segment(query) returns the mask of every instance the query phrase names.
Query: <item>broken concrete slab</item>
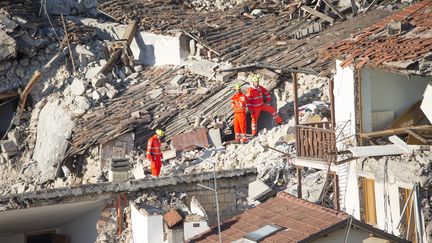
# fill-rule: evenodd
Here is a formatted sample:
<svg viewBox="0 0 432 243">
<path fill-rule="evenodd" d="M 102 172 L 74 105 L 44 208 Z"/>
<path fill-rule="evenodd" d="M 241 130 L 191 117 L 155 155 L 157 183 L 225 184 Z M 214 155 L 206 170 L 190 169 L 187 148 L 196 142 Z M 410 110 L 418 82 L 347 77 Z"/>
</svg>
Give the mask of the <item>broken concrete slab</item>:
<svg viewBox="0 0 432 243">
<path fill-rule="evenodd" d="M 259 200 L 261 197 L 272 191 L 272 189 L 260 179 L 258 179 L 253 182 L 249 184 L 249 192 L 248 194 L 250 199 L 253 201 Z"/>
<path fill-rule="evenodd" d="M 132 171 L 132 173 L 134 177 L 136 180 L 145 178 L 144 167 L 145 166 L 141 163 L 138 163 L 134 168 Z"/>
<path fill-rule="evenodd" d="M 168 151 L 163 151 L 162 154 L 163 154 L 163 158 L 164 160 L 168 160 L 176 158 L 176 151 L 174 150 L 166 150 Z"/>
<path fill-rule="evenodd" d="M 71 134 L 74 124 L 70 117 L 64 110 L 64 109 L 55 102 L 51 102 L 46 104 L 40 113 L 37 128 L 37 133 L 36 144 L 33 156 L 33 160 L 37 161 L 37 165 L 41 173 L 40 178 L 42 182 L 47 180 L 52 179 L 56 176 L 58 164 L 63 160 L 63 157 L 68 145 L 68 140 Z"/>
<path fill-rule="evenodd" d="M 164 89 L 161 88 L 153 90 L 151 94 L 150 95 L 151 98 L 154 99 L 155 99 L 161 95 L 162 95 L 163 91 L 163 90 Z"/>
<path fill-rule="evenodd" d="M 91 82 L 93 87 L 96 88 L 102 87 L 108 80 L 108 78 L 103 74 L 99 74 L 91 78 Z"/>
<path fill-rule="evenodd" d="M 221 147 L 222 147 L 222 143 L 221 130 L 217 128 L 212 128 L 208 130 L 209 142 L 212 145 L 218 148 Z"/>
<path fill-rule="evenodd" d="M 100 70 L 101 70 L 103 66 L 95 66 L 97 67 L 93 67 L 89 69 L 88 69 L 85 75 L 85 78 L 89 80 L 95 77 L 96 77 L 96 74 L 97 76 Z"/>
<path fill-rule="evenodd" d="M 1 42 L 0 49 L 0 62 L 6 60 L 10 58 L 16 57 L 17 53 L 17 47 L 16 43 L 14 39 L 8 35 L 7 35 L 5 31 L 0 31 L 0 44 Z"/>
<path fill-rule="evenodd" d="M 13 141 L 9 140 L 0 140 L 0 151 L 3 153 L 7 153 L 9 157 L 10 156 L 16 155 L 18 153 L 18 149 L 16 145 Z"/>
<path fill-rule="evenodd" d="M 188 62 L 189 69 L 192 73 L 207 77 L 207 78 L 212 79 L 214 79 L 216 75 L 215 69 L 219 66 L 219 64 L 206 60 L 192 60 Z"/>
<path fill-rule="evenodd" d="M 279 74 L 268 69 L 262 68 L 264 69 L 260 69 L 255 72 L 261 75 L 271 79 L 276 80 L 279 78 Z"/>
<path fill-rule="evenodd" d="M 71 86 L 70 87 L 71 93 L 77 96 L 84 94 L 86 88 L 85 87 L 85 83 L 81 80 L 77 78 L 75 78 L 72 82 Z"/>
<path fill-rule="evenodd" d="M 195 92 L 196 94 L 203 95 L 207 94 L 211 91 L 207 88 L 203 87 L 199 87 Z"/>
<path fill-rule="evenodd" d="M 78 58 L 82 67 L 88 66 L 87 65 L 87 64 L 93 61 L 95 61 L 96 57 L 94 53 L 87 49 L 86 48 L 84 45 L 77 45 L 75 50 L 78 56 Z"/>
<path fill-rule="evenodd" d="M 178 75 L 176 76 L 172 79 L 170 83 L 172 84 L 170 85 L 178 86 L 183 83 L 186 78 L 186 76 L 182 75 Z"/>
</svg>

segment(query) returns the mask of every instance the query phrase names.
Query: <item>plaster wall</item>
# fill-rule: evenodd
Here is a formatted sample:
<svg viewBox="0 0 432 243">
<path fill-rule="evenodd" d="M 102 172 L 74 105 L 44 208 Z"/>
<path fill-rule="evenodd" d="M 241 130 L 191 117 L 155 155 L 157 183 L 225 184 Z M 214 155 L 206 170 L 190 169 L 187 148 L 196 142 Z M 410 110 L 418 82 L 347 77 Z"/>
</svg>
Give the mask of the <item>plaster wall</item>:
<svg viewBox="0 0 432 243">
<path fill-rule="evenodd" d="M 399 188 L 411 189 L 415 182 L 421 182 L 419 175 L 420 167 L 417 168 L 415 163 L 412 163 L 389 160 L 387 166 L 387 178 L 385 175 L 385 162 L 387 158 L 377 159 L 371 158 L 365 161 L 359 159 L 350 163 L 349 175 L 346 196 L 346 212 L 353 215 L 356 219 L 360 220 L 360 204 L 358 180 L 359 176 L 372 179 L 374 180 L 375 188 L 375 197 L 377 221 L 376 227 L 398 236 L 399 232 L 397 225 L 400 219 L 400 213 L 403 205 L 400 205 L 399 196 Z"/>
<path fill-rule="evenodd" d="M 349 66 L 344 68 L 340 67 L 342 61 L 336 60 L 336 73 L 334 77 L 334 88 L 333 92 L 335 104 L 335 118 L 337 127 L 341 129 L 345 127 L 342 132 L 345 137 L 349 137 L 350 135 L 355 134 L 355 102 L 354 97 L 355 77 L 353 67 Z M 339 141 L 337 145 L 339 149 L 343 149 L 343 145 Z"/>
<path fill-rule="evenodd" d="M 3 243 L 24 243 L 26 242 L 24 234 L 13 234 L 15 235 L 0 236 L 0 242 Z"/>
<path fill-rule="evenodd" d="M 391 241 L 381 239 L 376 237 L 373 237 L 369 236 L 369 232 L 362 230 L 354 228 L 355 229 L 350 229 L 348 238 L 348 242 L 353 243 L 388 243 Z M 326 235 L 326 237 L 321 237 L 318 239 L 311 242 L 315 243 L 325 243 L 344 242 L 346 230 L 345 228 L 334 231 Z"/>
<path fill-rule="evenodd" d="M 100 212 L 103 208 L 101 207 L 84 214 L 78 218 L 67 224 L 59 228 L 58 233 L 69 236 L 70 243 L 95 242 L 97 237 L 97 231 L 96 226 L 98 221 L 100 217 Z"/>
<path fill-rule="evenodd" d="M 141 31 L 137 33 L 130 46 L 134 57 L 134 62 L 138 64 L 154 66 L 167 65 L 181 65 L 186 59 L 189 54 L 188 39 L 180 33 L 178 33 L 172 36 L 159 35 L 144 31 Z M 97 23 L 97 20 L 85 18 L 80 20 L 86 24 L 97 28 L 97 33 L 101 39 L 114 40 L 122 39 L 125 30 L 127 26 L 126 25 L 107 23 Z"/>
<path fill-rule="evenodd" d="M 162 215 L 146 215 L 139 211 L 131 204 L 132 233 L 134 242 L 147 243 L 162 243 L 164 238 L 163 233 L 163 219 Z"/>
<path fill-rule="evenodd" d="M 202 221 L 188 221 L 184 223 L 184 236 L 185 240 L 189 239 L 202 233 L 209 229 L 209 227 L 206 221 L 204 220 L 200 220 Z"/>
<path fill-rule="evenodd" d="M 345 209 L 347 213 L 351 215 L 355 218 L 359 220 L 361 220 L 360 215 L 360 202 L 359 195 L 358 180 L 357 169 L 355 163 L 350 163 L 348 175 L 346 194 L 344 198 L 345 198 Z"/>
<path fill-rule="evenodd" d="M 362 95 L 361 99 L 362 103 L 362 126 L 363 132 L 368 132 L 373 131 L 372 122 L 372 112 L 387 111 L 394 111 L 395 118 L 399 117 L 405 111 L 418 100 L 422 99 L 424 91 L 430 78 L 413 75 L 409 77 L 404 75 L 365 68 L 361 70 L 361 91 Z"/>
</svg>

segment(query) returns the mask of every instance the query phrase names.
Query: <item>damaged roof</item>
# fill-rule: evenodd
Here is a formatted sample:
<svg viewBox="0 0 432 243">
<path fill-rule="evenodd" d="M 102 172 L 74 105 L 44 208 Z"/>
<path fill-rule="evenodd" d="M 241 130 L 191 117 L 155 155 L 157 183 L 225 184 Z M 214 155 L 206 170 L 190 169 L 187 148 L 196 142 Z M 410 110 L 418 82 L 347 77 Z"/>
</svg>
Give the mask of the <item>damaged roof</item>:
<svg viewBox="0 0 432 243">
<path fill-rule="evenodd" d="M 157 33 L 167 33 L 167 31 L 182 31 L 197 40 L 216 57 L 221 61 L 227 61 L 236 66 L 249 65 L 264 65 L 268 68 L 290 71 L 294 69 L 304 73 L 317 74 L 325 76 L 330 75 L 335 63 L 331 60 L 318 62 L 318 52 L 319 48 L 349 37 L 353 33 L 374 23 L 392 13 L 386 9 L 375 9 L 344 21 L 336 21 L 332 25 L 325 21 L 309 15 L 291 18 L 293 11 L 289 6 L 284 8 L 276 9 L 263 6 L 264 15 L 258 18 L 244 16 L 242 8 L 237 8 L 224 12 L 214 12 L 204 13 L 186 9 L 184 5 L 162 4 L 163 1 L 156 1 L 152 3 L 134 0 L 121 1 L 117 0 L 109 0 L 99 5 L 98 9 L 107 15 L 121 22 L 126 22 L 136 16 L 142 17 L 141 22 L 141 29 L 147 30 Z"/>
<path fill-rule="evenodd" d="M 217 31 L 205 32 L 198 38 L 215 50 L 220 53 L 219 58 L 235 65 L 262 64 L 271 66 L 276 69 L 287 70 L 293 69 L 305 73 L 318 74 L 324 76 L 328 76 L 334 66 L 334 62 L 318 62 L 318 48 L 348 37 L 353 33 L 366 26 L 390 14 L 390 12 L 382 9 L 376 9 L 363 15 L 356 16 L 351 19 L 335 23 L 331 27 L 318 20 L 312 20 L 305 18 L 289 20 L 289 10 L 274 16 L 272 15 L 252 20 L 226 22 L 217 24 L 221 26 Z"/>
<path fill-rule="evenodd" d="M 267 225 L 274 225 L 284 228 L 258 242 L 310 242 L 320 237 L 346 226 L 351 217 L 347 213 L 323 207 L 296 197 L 284 192 L 279 192 L 277 196 L 237 216 L 221 225 L 221 232 L 223 240 L 231 242 L 242 239 L 246 235 Z M 355 219 L 351 219 L 353 225 L 377 236 L 396 242 L 409 242 L 404 240 L 361 222 Z M 212 229 L 194 238 L 189 240 L 189 242 L 218 242 L 217 227 L 213 227 Z"/>
<path fill-rule="evenodd" d="M 337 58 L 343 60 L 340 66 L 345 67 L 353 64 L 357 70 L 365 66 L 387 70 L 402 73 L 407 73 L 423 75 L 432 75 L 432 69 L 431 63 L 432 59 L 432 0 L 427 0 L 416 3 L 381 20 L 376 22 L 360 32 L 347 39 L 337 42 L 326 47 L 321 50 L 321 60 L 324 62 L 333 58 Z"/>
<path fill-rule="evenodd" d="M 113 140 L 122 135 L 131 132 L 135 133 L 135 143 L 136 147 L 142 146 L 153 133 L 155 128 L 163 128 L 165 132 L 165 137 L 168 141 L 175 135 L 185 132 L 192 128 L 198 115 L 203 121 L 207 119 L 210 126 L 214 118 L 222 122 L 232 123 L 233 115 L 229 100 L 234 94 L 232 87 L 238 80 L 223 82 L 215 80 L 208 80 L 204 77 L 187 71 L 183 67 L 168 66 L 150 67 L 139 73 L 136 79 L 140 81 L 104 104 L 103 106 L 91 109 L 85 115 L 74 118 L 76 125 L 73 131 L 71 145 L 66 153 L 66 157 L 84 153 L 88 149 L 97 145 L 101 145 Z M 261 84 L 270 90 L 274 89 L 281 80 L 268 78 Z M 182 80 L 180 84 L 175 84 L 177 80 Z M 243 87 L 248 84 L 243 83 Z"/>
<path fill-rule="evenodd" d="M 181 109 L 191 109 L 205 99 L 221 89 L 219 86 L 212 87 L 210 83 L 208 86 L 213 88 L 207 93 L 190 92 L 172 84 L 171 82 L 182 70 L 182 68 L 170 66 L 160 66 L 162 67 L 149 68 L 139 73 L 137 79 L 142 81 L 140 84 L 133 86 L 117 97 L 105 103 L 103 107 L 99 107 L 88 112 L 83 116 L 76 119 L 76 125 L 74 129 L 72 138 L 73 142 L 67 153 L 68 156 L 80 153 L 97 144 L 103 144 L 129 132 L 133 132 L 136 128 L 135 134 L 140 135 L 135 139 L 136 144 L 141 145 L 146 141 L 138 138 L 147 138 L 153 134 L 153 129 L 163 126 L 171 118 L 176 116 Z M 191 82 L 196 83 L 200 76 L 192 74 L 184 75 L 185 83 Z M 166 136 L 172 136 L 168 132 Z"/>
</svg>

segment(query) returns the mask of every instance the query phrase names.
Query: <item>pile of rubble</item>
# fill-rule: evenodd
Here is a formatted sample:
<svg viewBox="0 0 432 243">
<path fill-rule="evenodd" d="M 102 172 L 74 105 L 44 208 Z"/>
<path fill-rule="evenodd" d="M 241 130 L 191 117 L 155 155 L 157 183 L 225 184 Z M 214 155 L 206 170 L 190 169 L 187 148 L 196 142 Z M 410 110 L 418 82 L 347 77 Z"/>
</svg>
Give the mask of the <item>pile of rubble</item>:
<svg viewBox="0 0 432 243">
<path fill-rule="evenodd" d="M 245 0 L 188 0 L 190 4 L 192 4 L 193 7 L 199 11 L 203 11 L 203 10 L 207 11 L 218 10 L 224 10 L 232 8 L 241 3 L 245 2 Z"/>
<path fill-rule="evenodd" d="M 155 68 L 147 68 L 139 64 L 115 67 L 105 75 L 100 75 L 101 70 L 107 62 L 103 49 L 105 38 L 96 34 L 97 27 L 89 27 L 74 17 L 65 17 L 73 59 L 57 63 L 44 73 L 40 81 L 33 87 L 31 95 L 34 106 L 30 111 L 24 111 L 21 121 L 16 121 L 7 134 L 0 157 L 2 170 L 10 172 L 0 174 L 0 180 L 5 182 L 0 189 L 0 194 L 25 192 L 43 188 L 51 188 L 107 181 L 108 166 L 100 166 L 101 155 L 95 144 L 102 144 L 131 129 L 136 129 L 140 135 L 135 142 L 135 147 L 142 150 L 137 144 L 145 144 L 143 138 L 152 133 L 152 128 L 168 121 L 167 132 L 168 137 L 181 133 L 195 126 L 198 120 L 199 126 L 216 126 L 221 129 L 222 124 L 229 124 L 232 120 L 231 110 L 228 102 L 220 102 L 228 99 L 232 94 L 231 85 L 239 81 L 231 78 L 233 74 L 225 72 L 221 80 L 210 80 L 206 77 L 190 73 L 187 69 L 194 69 L 193 61 L 189 67 L 178 67 L 166 66 Z M 291 172 L 288 162 L 290 157 L 294 152 L 294 129 L 289 126 L 283 126 L 269 131 L 265 130 L 247 145 L 227 145 L 225 153 L 217 154 L 215 158 L 219 161 L 218 169 L 258 167 L 261 178 L 270 184 L 275 184 L 280 179 L 288 183 Z M 11 88 L 24 87 L 31 78 L 35 71 L 40 69 L 62 50 L 66 54 L 67 47 L 60 18 L 51 18 L 55 27 L 47 28 L 45 35 L 38 35 L 39 40 L 43 45 L 30 48 L 23 57 L 12 54 L 13 61 L 7 60 L 1 65 L 5 79 Z M 328 101 L 327 87 L 328 80 L 309 75 L 299 75 L 299 86 L 300 104 L 307 104 L 317 100 Z M 281 115 L 287 120 L 291 118 L 293 104 L 292 85 L 287 78 L 267 70 L 280 81 L 270 83 L 272 89 L 279 85 L 275 92 L 277 106 Z M 164 168 L 163 174 L 192 173 L 212 169 L 206 162 L 198 163 L 194 159 L 199 151 L 187 153 Z M 133 166 L 144 162 L 142 152 L 134 149 L 125 154 Z M 75 6 L 69 1 L 64 6 L 70 14 L 87 4 L 92 5 L 91 1 L 84 1 Z M 25 25 L 19 27 L 15 25 L 21 23 L 12 17 L 3 21 L 15 23 L 12 31 L 31 32 Z M 117 126 L 113 120 L 129 121 L 127 126 Z M 320 110 L 308 110 L 309 113 L 327 116 Z M 238 79 L 243 80 L 251 73 L 240 72 Z M 129 104 L 131 109 L 119 108 L 119 104 Z M 77 156 L 63 163 L 64 157 L 77 155 Z M 142 101 L 161 98 L 159 103 Z M 278 149 L 284 153 L 274 152 L 265 146 Z M 307 122 L 310 116 L 305 116 L 302 122 Z M 57 179 L 52 178 L 52 174 L 57 174 Z M 227 1 L 234 6 L 238 3 Z M 142 123 L 141 127 L 136 127 L 137 123 Z M 23 45 L 17 45 L 18 51 Z M 68 145 L 72 139 L 73 146 Z M 61 42 L 57 43 L 59 37 Z"/>
<path fill-rule="evenodd" d="M 301 123 L 307 123 L 312 116 L 318 114 L 321 118 L 330 117 L 329 100 L 330 102 L 329 93 L 329 78 L 304 74 L 298 74 L 298 90 L 299 106 Z M 292 82 L 283 82 L 274 92 L 279 113 L 284 120 L 290 119 L 293 115 L 294 101 L 293 86 Z"/>
</svg>

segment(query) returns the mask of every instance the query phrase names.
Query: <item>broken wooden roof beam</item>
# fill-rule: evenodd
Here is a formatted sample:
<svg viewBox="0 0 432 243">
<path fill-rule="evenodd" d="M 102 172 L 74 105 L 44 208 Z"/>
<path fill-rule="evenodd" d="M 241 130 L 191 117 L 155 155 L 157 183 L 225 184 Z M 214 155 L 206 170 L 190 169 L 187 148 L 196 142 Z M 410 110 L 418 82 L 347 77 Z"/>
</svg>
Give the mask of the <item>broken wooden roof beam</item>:
<svg viewBox="0 0 432 243">
<path fill-rule="evenodd" d="M 112 69 L 121 57 L 123 50 L 122 48 L 118 48 L 110 57 L 107 61 L 107 62 L 102 68 L 99 72 L 105 75 L 107 75 Z M 138 19 L 135 19 L 129 23 L 123 35 L 122 39 L 127 41 L 127 47 L 129 47 L 133 39 L 138 28 Z"/>
<path fill-rule="evenodd" d="M 311 14 L 328 22 L 333 25 L 334 19 L 314 9 L 307 6 L 302 6 L 301 9 Z"/>
</svg>

